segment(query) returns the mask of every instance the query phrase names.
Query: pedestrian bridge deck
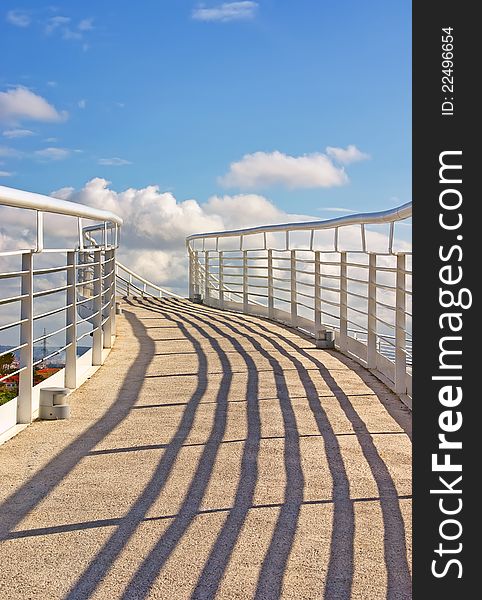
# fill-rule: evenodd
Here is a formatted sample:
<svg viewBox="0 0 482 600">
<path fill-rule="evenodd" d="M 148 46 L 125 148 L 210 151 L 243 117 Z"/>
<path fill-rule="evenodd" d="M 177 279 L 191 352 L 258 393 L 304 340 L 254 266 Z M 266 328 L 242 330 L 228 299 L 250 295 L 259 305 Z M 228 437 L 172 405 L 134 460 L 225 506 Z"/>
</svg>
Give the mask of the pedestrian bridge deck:
<svg viewBox="0 0 482 600">
<path fill-rule="evenodd" d="M 73 416 L 69 421 L 37 422 L 0 447 L 0 530 L 1 548 L 0 599 L 21 599 L 221 599 L 410 599 L 411 479 L 410 413 L 396 396 L 367 370 L 336 351 L 317 350 L 313 342 L 287 327 L 255 317 L 225 312 L 179 300 L 145 300 L 127 300 L 117 323 L 117 341 L 104 366 L 70 397 Z"/>
</svg>

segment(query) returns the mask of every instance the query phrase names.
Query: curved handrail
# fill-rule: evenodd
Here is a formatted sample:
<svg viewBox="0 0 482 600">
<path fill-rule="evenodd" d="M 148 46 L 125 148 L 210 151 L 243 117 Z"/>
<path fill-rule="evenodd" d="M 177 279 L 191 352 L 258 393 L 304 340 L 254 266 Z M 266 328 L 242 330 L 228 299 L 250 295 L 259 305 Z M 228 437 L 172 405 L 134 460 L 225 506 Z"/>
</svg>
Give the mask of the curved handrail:
<svg viewBox="0 0 482 600">
<path fill-rule="evenodd" d="M 112 212 L 94 208 L 73 202 L 62 200 L 41 194 L 19 190 L 5 186 L 0 186 L 0 204 L 10 207 L 28 209 L 77 217 L 103 221 L 108 221 L 116 224 L 120 226 L 123 222 L 121 217 Z"/>
<path fill-rule="evenodd" d="M 116 259 L 116 267 L 120 269 L 133 277 L 144 284 L 170 297 L 178 298 L 182 298 L 182 296 L 176 294 L 171 291 L 161 287 L 154 283 L 144 278 L 138 274 L 121 263 Z"/>
<path fill-rule="evenodd" d="M 272 232 L 287 231 L 321 230 L 360 224 L 364 225 L 390 223 L 411 217 L 412 213 L 412 201 L 395 208 L 384 211 L 365 213 L 361 213 L 324 220 L 287 223 L 259 226 L 241 229 L 224 231 L 192 234 L 186 237 L 186 242 L 188 243 L 193 240 L 215 237 L 219 238 Z"/>
</svg>

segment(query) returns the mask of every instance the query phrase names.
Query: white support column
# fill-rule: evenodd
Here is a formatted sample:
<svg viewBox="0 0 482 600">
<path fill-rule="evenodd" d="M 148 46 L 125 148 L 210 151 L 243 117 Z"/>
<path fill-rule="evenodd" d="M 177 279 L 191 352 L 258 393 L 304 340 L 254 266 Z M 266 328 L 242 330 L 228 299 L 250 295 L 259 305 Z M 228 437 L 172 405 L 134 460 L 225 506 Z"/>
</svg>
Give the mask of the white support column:
<svg viewBox="0 0 482 600">
<path fill-rule="evenodd" d="M 218 258 L 219 270 L 218 274 L 219 284 L 219 299 L 220 307 L 224 309 L 224 280 L 223 257 L 223 251 L 218 251 Z"/>
<path fill-rule="evenodd" d="M 204 251 L 204 258 L 205 276 L 204 287 L 205 285 L 204 294 L 204 300 L 206 304 L 209 304 L 210 293 L 209 284 L 209 251 Z"/>
<path fill-rule="evenodd" d="M 33 419 L 32 393 L 33 381 L 33 254 L 30 252 L 22 255 L 22 271 L 26 272 L 21 277 L 21 294 L 27 296 L 21 300 L 21 319 L 26 321 L 20 325 L 20 344 L 25 344 L 20 351 L 20 367 L 22 370 L 19 375 L 18 403 L 17 404 L 17 423 L 30 423 Z"/>
<path fill-rule="evenodd" d="M 341 252 L 340 255 L 340 334 L 339 345 L 341 351 L 346 351 L 348 347 L 348 300 L 347 263 L 347 252 Z"/>
<path fill-rule="evenodd" d="M 376 283 L 377 273 L 377 255 L 374 253 L 369 253 L 369 259 L 368 282 L 368 297 L 367 346 L 367 368 L 371 369 L 375 369 L 377 365 L 377 322 L 376 318 L 377 310 L 377 304 L 376 300 L 377 294 L 377 287 Z"/>
<path fill-rule="evenodd" d="M 268 316 L 270 319 L 274 319 L 274 290 L 273 267 L 273 262 L 272 249 L 268 249 L 268 278 L 267 282 L 268 304 Z"/>
<path fill-rule="evenodd" d="M 298 319 L 297 304 L 297 286 L 296 259 L 296 250 L 290 250 L 290 280 L 291 302 L 290 300 L 291 308 L 291 323 L 293 327 L 297 326 Z"/>
<path fill-rule="evenodd" d="M 101 325 L 102 319 L 102 283 L 101 276 L 102 272 L 101 257 L 102 252 L 99 248 L 93 251 L 94 258 L 93 279 L 94 279 L 93 288 L 93 314 L 93 338 L 92 363 L 94 366 L 102 364 L 103 334 Z"/>
<path fill-rule="evenodd" d="M 321 270 L 320 255 L 320 251 L 315 251 L 314 254 L 314 311 L 315 331 L 321 330 L 322 317 L 321 310 Z"/>
<path fill-rule="evenodd" d="M 248 307 L 249 301 L 249 292 L 248 265 L 247 250 L 243 250 L 242 269 L 242 275 L 243 297 L 243 312 L 247 313 L 249 309 Z"/>
<path fill-rule="evenodd" d="M 71 251 L 67 253 L 67 282 L 68 288 L 66 294 L 67 309 L 66 310 L 66 344 L 68 345 L 66 349 L 65 368 L 65 375 L 64 384 L 66 388 L 76 389 L 77 385 L 77 311 L 76 268 L 76 251 Z"/>
<path fill-rule="evenodd" d="M 406 394 L 406 297 L 406 276 L 405 272 L 406 264 L 406 258 L 405 254 L 397 254 L 397 260 L 396 283 L 396 319 L 395 342 L 395 392 L 398 394 Z"/>
</svg>

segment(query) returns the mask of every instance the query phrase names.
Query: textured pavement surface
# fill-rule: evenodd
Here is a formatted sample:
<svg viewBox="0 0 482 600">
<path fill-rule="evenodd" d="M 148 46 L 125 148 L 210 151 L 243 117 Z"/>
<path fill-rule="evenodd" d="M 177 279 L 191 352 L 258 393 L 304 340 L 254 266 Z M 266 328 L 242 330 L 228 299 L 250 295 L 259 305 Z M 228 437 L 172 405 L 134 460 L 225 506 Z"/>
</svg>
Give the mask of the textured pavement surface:
<svg viewBox="0 0 482 600">
<path fill-rule="evenodd" d="M 291 600 L 410 599 L 411 481 L 410 413 L 393 393 L 363 368 L 337 352 L 319 350 L 293 330 L 253 317 L 222 312 L 183 301 L 131 301 L 124 303 L 116 343 L 104 366 L 70 397 L 72 417 L 69 421 L 37 422 L 0 447 L 0 600 L 155 599 Z"/>
</svg>

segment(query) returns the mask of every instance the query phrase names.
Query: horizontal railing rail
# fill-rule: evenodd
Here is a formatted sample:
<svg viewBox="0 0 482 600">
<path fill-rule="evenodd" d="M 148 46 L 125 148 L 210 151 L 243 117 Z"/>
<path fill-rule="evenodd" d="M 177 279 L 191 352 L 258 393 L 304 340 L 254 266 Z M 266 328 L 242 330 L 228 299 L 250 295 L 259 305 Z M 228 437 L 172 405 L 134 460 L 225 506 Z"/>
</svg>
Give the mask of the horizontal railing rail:
<svg viewBox="0 0 482 600">
<path fill-rule="evenodd" d="M 404 242 L 395 235 L 395 227 L 412 216 L 412 207 L 410 203 L 387 211 L 352 215 L 329 220 L 278 224 L 219 232 L 195 234 L 186 239 L 189 258 L 189 296 L 212 306 L 267 317 L 296 327 L 316 337 L 323 347 L 332 336 L 337 349 L 351 356 L 376 373 L 402 397 L 411 396 L 412 337 L 411 332 L 411 246 L 409 240 Z"/>
<path fill-rule="evenodd" d="M 119 285 L 123 287 L 126 296 L 130 296 L 133 291 L 141 295 L 152 296 L 161 298 L 166 297 L 181 298 L 181 296 L 148 280 L 135 272 L 118 261 L 116 261 L 116 276 L 121 283 Z"/>
<path fill-rule="evenodd" d="M 14 354 L 13 364 L 0 377 L 0 392 L 10 385 L 17 391 L 17 397 L 0 406 L 0 436 L 17 425 L 29 423 L 38 415 L 40 385 L 35 385 L 38 368 L 45 365 L 55 357 L 65 366 L 47 384 L 75 389 L 82 381 L 84 372 L 103 363 L 106 353 L 115 339 L 115 299 L 116 295 L 115 260 L 122 219 L 114 213 L 42 195 L 0 186 L 0 209 L 5 230 L 14 228 L 17 218 L 30 210 L 34 215 L 29 238 L 31 242 L 24 248 L 7 248 L 0 251 L 0 279 L 2 283 L 0 298 L 0 344 L 7 348 L 2 355 Z M 94 223 L 93 227 L 104 231 L 100 242 L 94 244 L 85 238 L 86 221 Z M 68 225 L 64 221 L 46 233 L 45 216 L 50 214 L 68 217 Z M 80 357 L 80 352 L 87 349 L 87 353 Z M 12 208 L 20 212 L 8 213 Z M 61 238 L 60 247 L 55 247 Z"/>
</svg>

